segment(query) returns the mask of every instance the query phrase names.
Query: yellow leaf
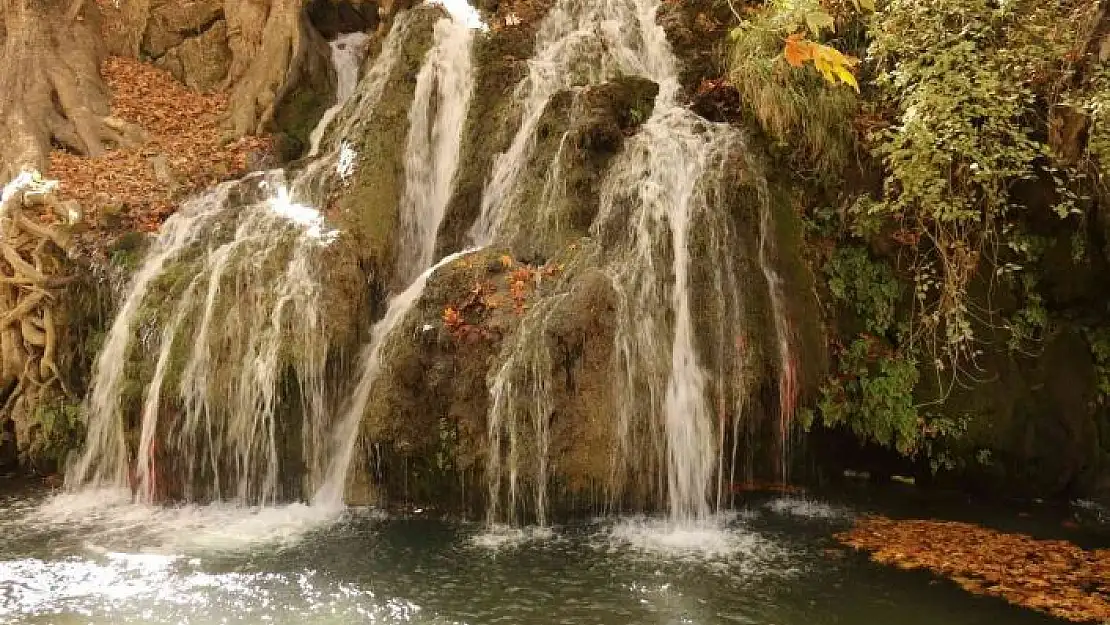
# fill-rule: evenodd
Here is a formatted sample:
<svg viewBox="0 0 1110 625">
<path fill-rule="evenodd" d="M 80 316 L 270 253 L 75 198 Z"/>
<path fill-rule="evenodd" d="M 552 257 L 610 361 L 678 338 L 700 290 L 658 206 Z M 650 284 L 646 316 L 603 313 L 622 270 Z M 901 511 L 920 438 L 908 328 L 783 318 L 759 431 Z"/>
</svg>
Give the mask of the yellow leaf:
<svg viewBox="0 0 1110 625">
<path fill-rule="evenodd" d="M 859 86 L 855 77 L 848 68 L 842 65 L 838 65 L 833 68 L 833 73 L 845 83 L 851 86 L 855 91 L 859 92 Z"/>
<path fill-rule="evenodd" d="M 875 0 L 857 0 L 860 8 L 873 13 L 876 9 Z"/>
<path fill-rule="evenodd" d="M 835 84 L 838 80 L 850 86 L 858 92 L 859 90 L 858 84 L 850 68 L 858 65 L 859 60 L 853 57 L 847 56 L 835 49 L 821 44 L 811 43 L 811 49 L 814 65 L 826 81 Z"/>
<path fill-rule="evenodd" d="M 514 263 L 513 259 L 508 255 L 503 255 L 499 258 L 502 264 L 505 268 L 511 268 Z"/>
</svg>

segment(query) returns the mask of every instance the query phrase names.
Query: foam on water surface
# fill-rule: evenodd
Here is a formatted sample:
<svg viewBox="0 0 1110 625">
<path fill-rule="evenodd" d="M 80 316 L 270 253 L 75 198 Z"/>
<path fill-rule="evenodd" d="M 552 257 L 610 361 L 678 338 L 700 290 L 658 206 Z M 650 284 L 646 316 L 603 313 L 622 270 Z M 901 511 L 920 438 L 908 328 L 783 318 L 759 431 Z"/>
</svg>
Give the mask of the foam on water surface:
<svg viewBox="0 0 1110 625">
<path fill-rule="evenodd" d="M 468 543 L 474 547 L 494 551 L 505 549 L 510 549 L 533 543 L 549 541 L 556 539 L 556 534 L 550 527 L 542 526 L 528 526 L 524 527 L 501 524 L 488 526 L 481 532 L 471 537 Z"/>
<path fill-rule="evenodd" d="M 614 553 L 632 551 L 645 556 L 688 561 L 726 561 L 744 569 L 755 570 L 765 563 L 786 558 L 787 550 L 761 534 L 747 528 L 732 514 L 720 513 L 698 521 L 675 522 L 669 519 L 646 517 L 632 517 L 619 520 L 600 535 L 598 546 Z"/>
<path fill-rule="evenodd" d="M 839 520 L 850 519 L 852 515 L 850 510 L 841 506 L 836 506 L 816 500 L 796 497 L 779 497 L 763 505 L 766 509 L 776 514 L 811 520 Z"/>
<path fill-rule="evenodd" d="M 299 541 L 310 532 L 332 525 L 342 517 L 344 511 L 341 507 L 313 506 L 298 503 L 263 507 L 220 503 L 166 507 L 136 503 L 126 489 L 90 489 L 56 495 L 28 513 L 24 521 L 42 529 L 56 528 L 81 536 L 86 549 L 93 552 L 124 551 L 163 554 L 187 554 L 220 551 L 237 551 L 261 545 L 289 545 Z"/>
</svg>

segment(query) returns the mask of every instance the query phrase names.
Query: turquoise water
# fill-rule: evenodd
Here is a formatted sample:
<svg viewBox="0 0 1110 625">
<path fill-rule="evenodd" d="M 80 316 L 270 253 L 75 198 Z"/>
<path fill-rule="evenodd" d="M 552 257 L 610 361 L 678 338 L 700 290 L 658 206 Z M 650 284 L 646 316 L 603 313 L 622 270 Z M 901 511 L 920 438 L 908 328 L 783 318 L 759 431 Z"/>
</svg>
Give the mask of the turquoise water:
<svg viewBox="0 0 1110 625">
<path fill-rule="evenodd" d="M 869 564 L 864 557 L 838 548 L 830 535 L 846 526 L 861 506 L 765 496 L 699 527 L 674 528 L 659 520 L 636 518 L 583 522 L 542 530 L 487 530 L 480 525 L 420 518 L 419 513 L 402 519 L 367 510 L 321 510 L 298 505 L 260 510 L 225 507 L 150 508 L 131 504 L 110 492 L 57 497 L 25 492 L 5 499 L 0 507 L 0 623 L 209 623 L 630 624 L 688 624 L 739 623 L 787 625 L 944 625 L 1053 623 L 1057 621 L 991 599 L 971 596 L 924 573 L 896 571 Z"/>
</svg>

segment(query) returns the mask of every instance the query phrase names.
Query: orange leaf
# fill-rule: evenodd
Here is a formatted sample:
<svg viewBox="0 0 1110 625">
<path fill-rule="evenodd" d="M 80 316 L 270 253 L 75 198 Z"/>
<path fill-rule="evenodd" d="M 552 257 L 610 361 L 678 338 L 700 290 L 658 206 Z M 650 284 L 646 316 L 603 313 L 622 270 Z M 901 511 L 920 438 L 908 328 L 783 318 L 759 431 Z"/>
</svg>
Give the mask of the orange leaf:
<svg viewBox="0 0 1110 625">
<path fill-rule="evenodd" d="M 787 37 L 784 51 L 784 55 L 789 64 L 794 67 L 801 67 L 808 60 L 813 59 L 813 51 L 811 42 L 804 39 L 802 34 L 796 33 Z"/>
</svg>

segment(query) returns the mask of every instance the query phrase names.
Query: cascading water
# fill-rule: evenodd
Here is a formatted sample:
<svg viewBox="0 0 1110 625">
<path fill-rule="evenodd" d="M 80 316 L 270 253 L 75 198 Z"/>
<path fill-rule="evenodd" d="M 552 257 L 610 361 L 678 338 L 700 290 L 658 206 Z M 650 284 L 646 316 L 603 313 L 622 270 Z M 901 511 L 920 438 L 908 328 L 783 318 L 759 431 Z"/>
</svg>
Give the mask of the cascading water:
<svg viewBox="0 0 1110 625">
<path fill-rule="evenodd" d="M 326 507 L 342 506 L 346 481 L 358 438 L 358 426 L 382 366 L 382 350 L 390 337 L 422 295 L 428 279 L 437 269 L 474 250 L 467 250 L 447 256 L 418 276 L 407 289 L 392 298 L 385 314 L 372 328 L 370 341 L 364 349 L 362 357 L 361 376 L 346 410 L 335 431 L 334 443 L 336 451 L 330 463 L 326 479 L 313 497 L 314 504 Z"/>
<path fill-rule="evenodd" d="M 410 128 L 405 154 L 405 191 L 400 210 L 401 226 L 400 249 L 396 273 L 406 284 L 434 263 L 436 239 L 453 189 L 453 183 L 459 164 L 460 147 L 474 83 L 470 52 L 474 31 L 458 19 L 444 18 L 434 25 L 433 44 L 418 74 L 414 101 L 409 113 Z"/>
<path fill-rule="evenodd" d="M 333 141 L 325 155 L 312 161 L 290 185 L 280 169 L 220 185 L 185 204 L 168 222 L 132 282 L 96 364 L 88 405 L 88 440 L 83 454 L 67 475 L 68 485 L 132 485 L 146 501 L 169 494 L 187 500 L 231 499 L 260 503 L 273 502 L 282 495 L 281 464 L 297 437 L 280 431 L 278 418 L 298 413 L 301 419 L 299 456 L 305 468 L 296 472 L 309 488 L 322 483 L 330 446 L 331 420 L 325 395 L 324 366 L 327 346 L 322 327 L 322 288 L 317 269 L 321 252 L 333 238 L 316 209 L 292 200 L 290 186 L 307 202 L 321 204 L 331 185 L 343 177 L 344 142 Z M 379 99 L 406 33 L 403 19 L 385 41 L 381 55 L 355 92 L 366 35 L 350 34 L 332 44 L 341 99 L 313 132 L 312 154 L 318 154 L 326 128 L 349 97 L 349 113 L 340 130 L 345 133 L 356 120 L 366 120 Z M 135 392 L 124 373 L 130 355 L 146 348 L 157 353 L 153 373 L 142 389 L 141 414 L 124 415 L 125 395 Z M 280 389 L 291 373 L 297 384 L 298 406 L 282 405 Z M 137 420 L 139 434 L 134 462 L 130 458 L 126 421 Z"/>
<path fill-rule="evenodd" d="M 730 157 L 743 151 L 742 135 L 727 125 L 709 123 L 679 105 L 678 63 L 656 19 L 659 0 L 557 0 L 541 26 L 528 74 L 514 92 L 523 115 L 520 127 L 508 150 L 497 157 L 471 237 L 478 244 L 510 239 L 527 219 L 532 232 L 542 232 L 550 215 L 543 207 L 522 207 L 522 174 L 532 155 L 542 114 L 555 93 L 585 84 L 597 84 L 624 74 L 646 77 L 660 85 L 653 114 L 615 160 L 604 182 L 599 211 L 590 232 L 599 241 L 588 264 L 605 267 L 619 296 L 615 368 L 621 374 L 614 404 L 618 412 L 618 443 L 610 497 L 620 501 L 632 481 L 649 475 L 661 480 L 657 489 L 675 522 L 705 520 L 722 490 L 727 419 L 738 420 L 744 409 L 750 375 L 742 315 L 745 301 L 734 260 L 737 242 L 724 205 Z M 522 466 L 531 468 L 537 519 L 546 520 L 548 421 L 554 408 L 545 380 L 552 361 L 542 337 L 547 320 L 542 308 L 526 316 L 523 327 L 502 351 L 503 364 L 491 378 L 488 475 L 490 521 L 513 520 L 520 503 Z M 708 315 L 695 299 L 692 257 L 695 252 L 715 291 L 716 311 Z M 709 324 L 721 347 L 711 358 L 717 364 L 711 375 L 697 346 L 698 326 Z M 781 314 L 781 288 L 765 254 L 760 255 L 777 315 Z M 707 400 L 712 388 L 717 400 L 712 408 Z M 522 424 L 533 424 L 533 432 L 521 432 Z M 733 427 L 733 457 L 739 431 Z M 717 498 L 710 497 L 717 478 Z M 526 451 L 539 456 L 525 461 Z"/>
<path fill-rule="evenodd" d="M 458 165 L 463 128 L 469 108 L 473 87 L 471 52 L 474 24 L 469 12 L 464 11 L 438 21 L 434 26 L 433 43 L 418 74 L 414 101 L 409 112 L 410 126 L 405 155 L 406 187 L 400 210 L 402 237 L 396 276 L 409 285 L 405 290 L 391 298 L 384 317 L 372 328 L 370 341 L 364 348 L 359 382 L 335 432 L 334 451 L 326 479 L 315 495 L 314 502 L 326 506 L 342 505 L 346 480 L 358 440 L 358 426 L 382 366 L 381 350 L 393 332 L 420 298 L 428 278 L 435 270 L 465 253 L 453 254 L 433 265 L 437 237 L 451 194 Z"/>
<path fill-rule="evenodd" d="M 345 137 L 366 130 L 411 29 L 409 14 L 398 15 L 377 59 L 355 91 L 358 69 L 368 38 L 361 34 L 346 35 L 333 43 L 333 57 L 339 77 L 339 103 L 328 111 L 312 134 L 311 159 L 289 185 L 279 170 L 222 185 L 189 203 L 171 219 L 134 281 L 97 365 L 89 407 L 89 445 L 69 477 L 71 484 L 137 484 L 141 498 L 150 499 L 166 494 L 165 476 L 176 475 L 173 495 L 187 500 L 222 499 L 267 503 L 282 497 L 282 466 L 293 438 L 278 422 L 300 414 L 301 471 L 290 471 L 315 493 L 314 501 L 329 507 L 342 504 L 343 485 L 354 448 L 358 421 L 374 379 L 382 342 L 419 297 L 432 267 L 436 235 L 449 199 L 473 84 L 470 51 L 474 14 L 464 10 L 435 24 L 432 46 L 419 73 L 406 152 L 406 188 L 401 210 L 406 250 L 414 252 L 399 263 L 398 276 L 416 280 L 392 301 L 385 318 L 373 328 L 356 397 L 338 423 L 330 418 L 324 376 L 327 347 L 321 312 L 320 252 L 336 234 L 324 230 L 322 217 L 313 209 L 293 201 L 292 195 L 321 206 L 330 191 L 352 174 L 353 155 Z M 129 351 L 151 346 L 158 354 L 143 396 L 136 461 L 130 463 L 123 405 L 126 383 L 120 367 Z M 284 405 L 280 388 L 291 378 L 297 381 L 300 406 Z M 154 321 L 158 328 L 142 346 L 130 340 L 136 329 Z"/>
<path fill-rule="evenodd" d="M 186 500 L 230 499 L 269 503 L 280 497 L 279 470 L 283 450 L 276 420 L 279 408 L 302 415 L 303 458 L 310 477 L 321 468 L 320 432 L 328 426 L 323 376 L 326 347 L 322 330 L 321 285 L 312 268 L 331 234 L 323 229 L 321 217 L 313 209 L 295 204 L 277 190 L 284 188 L 284 173 L 276 171 L 221 186 L 188 204 L 169 223 L 133 284 L 97 364 L 89 407 L 90 438 L 86 451 L 70 477 L 74 484 L 103 483 L 126 484 L 127 447 L 124 430 L 124 395 L 131 392 L 120 371 L 136 351 L 149 349 L 158 354 L 153 375 L 143 391 L 136 459 L 131 477 L 146 500 L 171 494 Z M 278 389 L 284 374 L 282 363 L 292 367 L 299 386 L 300 406 L 279 406 Z"/>
<path fill-rule="evenodd" d="M 558 0 L 550 9 L 537 34 L 536 52 L 528 62 L 528 74 L 517 86 L 514 95 L 522 112 L 521 125 L 507 151 L 496 157 L 490 180 L 484 191 L 480 215 L 471 230 L 471 238 L 476 244 L 486 245 L 496 237 L 506 237 L 514 226 L 513 220 L 531 215 L 529 209 L 520 205 L 518 181 L 535 145 L 536 135 L 544 111 L 554 94 L 577 86 L 598 84 L 621 74 L 643 76 L 656 80 L 667 93 L 660 97 L 669 102 L 678 90 L 677 75 L 673 68 L 674 59 L 667 47 L 664 33 L 654 25 L 655 6 L 630 0 L 592 2 L 581 0 Z"/>
<path fill-rule="evenodd" d="M 325 112 L 310 136 L 310 146 L 309 157 L 314 157 L 318 155 L 324 135 L 332 121 L 339 113 L 358 85 L 358 71 L 366 52 L 369 36 L 359 31 L 342 35 L 332 42 L 332 60 L 337 76 L 337 102 Z"/>
<path fill-rule="evenodd" d="M 417 75 L 404 158 L 405 174 L 393 284 L 409 285 L 390 300 L 386 315 L 372 330 L 356 392 L 337 420 L 331 418 L 323 376 L 326 349 L 320 329 L 320 253 L 330 237 L 317 214 L 290 198 L 317 205 L 350 176 L 356 160 L 347 138 L 369 130 L 373 112 L 398 61 L 411 24 L 404 13 L 398 16 L 375 63 L 352 94 L 353 75 L 364 40 L 353 35 L 334 45 L 345 107 L 332 109 L 312 136 L 312 157 L 288 186 L 281 171 L 213 189 L 173 218 L 136 276 L 100 362 L 126 362 L 136 328 L 148 328 L 142 343 L 156 354 L 149 378 L 143 378 L 139 415 L 123 415 L 125 380 L 120 368 L 98 364 L 90 397 L 89 449 L 70 475 L 72 483 L 126 483 L 130 474 L 144 493 L 155 495 L 172 456 L 181 496 L 190 499 L 224 498 L 268 502 L 285 494 L 284 458 L 298 445 L 304 466 L 296 490 L 314 489 L 316 503 L 340 505 L 366 403 L 382 366 L 383 346 L 420 297 L 434 265 L 437 235 L 451 196 L 473 84 L 471 13 L 436 23 L 432 44 Z M 739 420 L 750 394 L 752 337 L 743 335 L 747 297 L 734 256 L 739 236 L 727 212 L 730 170 L 744 150 L 742 134 L 726 125 L 707 122 L 680 106 L 677 62 L 655 17 L 659 0 L 557 0 L 541 26 L 528 73 L 514 93 L 522 121 L 507 151 L 496 159 L 470 239 L 476 247 L 509 239 L 523 228 L 538 232 L 557 218 L 553 205 L 565 191 L 560 163 L 570 132 L 551 161 L 538 202 L 527 206 L 523 173 L 533 162 L 541 118 L 555 94 L 635 74 L 660 86 L 653 113 L 613 160 L 602 181 L 598 212 L 577 261 L 606 272 L 618 298 L 614 348 L 616 430 L 609 498 L 617 506 L 631 495 L 667 503 L 674 521 L 706 519 L 723 491 L 727 439 L 736 455 Z M 548 521 L 550 419 L 557 407 L 547 380 L 554 361 L 544 338 L 561 293 L 539 301 L 503 346 L 501 364 L 490 376 L 487 462 L 490 522 L 518 519 L 517 511 L 533 505 L 539 523 Z M 759 260 L 769 291 L 779 339 L 783 397 L 793 394 L 789 326 L 783 319 L 782 288 L 772 263 L 770 211 L 761 218 Z M 296 436 L 287 428 L 289 414 L 302 419 Z M 788 427 L 788 402 L 781 400 L 781 430 Z M 281 390 L 291 380 L 299 385 L 294 393 Z M 138 430 L 139 439 L 129 443 L 126 432 Z M 698 299 L 712 289 L 711 305 Z"/>
<path fill-rule="evenodd" d="M 760 221 L 759 263 L 769 288 L 780 376 L 778 391 L 777 454 L 777 471 L 779 479 L 785 483 L 789 478 L 790 432 L 795 413 L 798 391 L 797 368 L 791 334 L 791 326 L 786 307 L 782 280 L 770 259 L 774 249 L 773 236 L 773 219 L 769 205 L 762 203 Z"/>
</svg>

